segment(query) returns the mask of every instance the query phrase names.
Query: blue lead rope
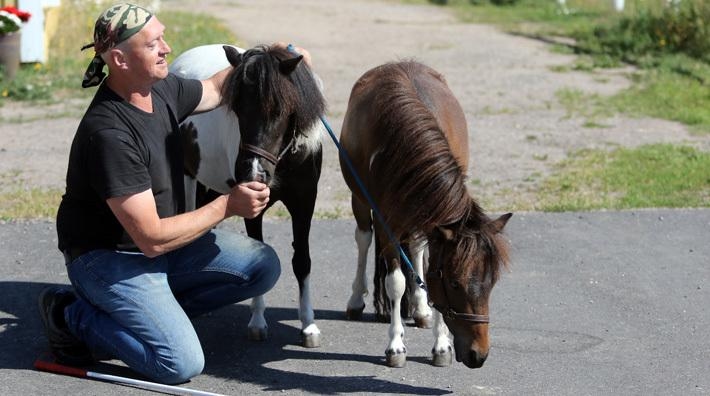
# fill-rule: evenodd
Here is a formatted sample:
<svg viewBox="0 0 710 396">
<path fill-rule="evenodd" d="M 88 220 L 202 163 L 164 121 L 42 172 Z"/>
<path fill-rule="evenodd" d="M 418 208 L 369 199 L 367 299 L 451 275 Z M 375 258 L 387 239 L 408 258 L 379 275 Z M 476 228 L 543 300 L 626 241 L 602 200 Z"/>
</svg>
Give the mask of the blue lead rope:
<svg viewBox="0 0 710 396">
<path fill-rule="evenodd" d="M 356 170 L 347 153 L 342 147 L 325 117 L 321 115 L 320 118 L 322 122 L 345 162 L 359 187 L 372 209 L 392 243 L 394 244 L 403 260 L 409 268 L 419 287 L 426 290 L 426 286 L 414 269 L 411 262 L 391 230 L 386 223 L 374 200 L 368 192 L 364 184 L 357 174 Z M 298 54 L 295 48 L 292 44 L 288 44 L 287 51 Z"/>
<path fill-rule="evenodd" d="M 382 215 L 373 199 L 368 192 L 364 184 L 358 175 L 347 153 L 342 147 L 332 130 L 329 124 L 324 116 L 319 116 L 322 122 L 336 146 L 341 156 L 344 160 L 359 187 L 372 209 L 392 243 L 396 246 L 403 260 L 409 268 L 418 286 L 425 290 L 426 290 L 426 286 L 414 269 L 412 264 L 390 228 L 386 223 Z"/>
</svg>

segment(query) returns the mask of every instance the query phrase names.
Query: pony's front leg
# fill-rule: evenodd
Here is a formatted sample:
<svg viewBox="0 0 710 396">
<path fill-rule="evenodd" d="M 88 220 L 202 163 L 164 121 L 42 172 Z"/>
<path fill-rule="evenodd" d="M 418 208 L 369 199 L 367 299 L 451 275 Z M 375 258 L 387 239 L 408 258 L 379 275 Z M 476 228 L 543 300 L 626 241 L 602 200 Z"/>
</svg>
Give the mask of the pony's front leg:
<svg viewBox="0 0 710 396">
<path fill-rule="evenodd" d="M 292 268 L 299 284 L 299 317 L 302 326 L 301 331 L 302 347 L 313 348 L 321 346 L 321 332 L 314 320 L 314 311 L 311 300 L 310 284 L 311 262 L 309 243 L 310 229 L 316 194 L 292 197 L 286 197 L 282 200 L 291 214 L 292 219 L 293 243 L 294 252 L 292 260 Z M 311 191 L 315 191 L 315 186 Z"/>
<path fill-rule="evenodd" d="M 389 344 L 385 352 L 387 365 L 391 367 L 404 367 L 406 363 L 407 352 L 403 340 L 404 334 L 404 330 L 402 318 L 400 314 L 401 300 L 405 292 L 406 286 L 406 280 L 400 268 L 398 259 L 392 259 L 391 269 L 385 279 L 385 286 L 387 295 L 390 301 L 391 308 L 389 333 Z"/>
<path fill-rule="evenodd" d="M 433 332 L 435 341 L 432 350 L 432 362 L 433 366 L 444 367 L 452 365 L 453 352 L 449 337 L 449 330 L 445 323 L 441 314 L 438 310 L 433 310 L 434 322 Z"/>
<path fill-rule="evenodd" d="M 413 307 L 412 314 L 416 326 L 420 328 L 431 328 L 433 320 L 432 317 L 432 310 L 428 303 L 427 291 L 418 285 L 414 285 L 413 289 L 411 306 Z M 419 277 L 419 279 L 423 279 L 423 271 L 424 253 L 426 246 L 426 240 L 422 240 L 410 245 L 410 249 L 413 263 L 414 271 Z"/>
</svg>

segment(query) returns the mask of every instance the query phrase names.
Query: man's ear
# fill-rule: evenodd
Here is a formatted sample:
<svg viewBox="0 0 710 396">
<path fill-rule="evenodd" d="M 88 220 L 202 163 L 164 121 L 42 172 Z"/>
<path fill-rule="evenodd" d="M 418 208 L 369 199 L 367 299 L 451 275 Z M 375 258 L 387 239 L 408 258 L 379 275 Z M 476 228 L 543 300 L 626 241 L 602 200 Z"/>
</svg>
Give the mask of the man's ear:
<svg viewBox="0 0 710 396">
<path fill-rule="evenodd" d="M 107 65 L 111 65 L 118 68 L 125 69 L 127 66 L 127 60 L 125 55 L 122 50 L 117 48 L 113 48 L 108 50 L 107 54 L 103 56 L 104 61 Z"/>
</svg>

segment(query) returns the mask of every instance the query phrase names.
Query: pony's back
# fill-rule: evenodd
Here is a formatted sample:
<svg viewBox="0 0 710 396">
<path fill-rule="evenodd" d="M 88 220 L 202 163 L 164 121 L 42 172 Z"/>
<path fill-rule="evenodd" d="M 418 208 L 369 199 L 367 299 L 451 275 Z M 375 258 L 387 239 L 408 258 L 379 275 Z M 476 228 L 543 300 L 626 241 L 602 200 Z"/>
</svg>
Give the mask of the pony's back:
<svg viewBox="0 0 710 396">
<path fill-rule="evenodd" d="M 427 232 L 434 226 L 451 222 L 462 217 L 470 199 L 465 184 L 465 173 L 468 155 L 466 122 L 461 108 L 440 74 L 425 65 L 412 61 L 385 64 L 371 70 L 361 77 L 353 88 L 341 135 L 341 143 L 359 166 L 358 173 L 372 186 L 380 209 L 397 236 L 411 235 L 413 231 Z"/>
</svg>

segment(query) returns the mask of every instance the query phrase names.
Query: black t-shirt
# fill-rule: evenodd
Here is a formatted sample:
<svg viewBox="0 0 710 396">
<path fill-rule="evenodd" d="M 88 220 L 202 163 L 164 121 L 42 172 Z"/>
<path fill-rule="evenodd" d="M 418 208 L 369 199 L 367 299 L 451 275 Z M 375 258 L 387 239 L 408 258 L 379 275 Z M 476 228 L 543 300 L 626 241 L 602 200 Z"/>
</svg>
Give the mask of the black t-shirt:
<svg viewBox="0 0 710 396">
<path fill-rule="evenodd" d="M 127 103 L 104 83 L 100 87 L 79 125 L 71 147 L 66 182 L 67 186 L 57 214 L 58 248 L 63 251 L 70 248 L 87 249 L 102 248 L 124 250 L 137 250 L 136 246 L 115 217 L 106 203 L 107 198 L 136 194 L 151 189 L 156 201 L 158 215 L 163 218 L 185 212 L 185 202 L 183 182 L 183 150 L 180 142 L 179 123 L 192 113 L 201 99 L 202 87 L 198 80 L 186 80 L 171 74 L 152 87 L 153 113 L 147 113 Z"/>
</svg>

